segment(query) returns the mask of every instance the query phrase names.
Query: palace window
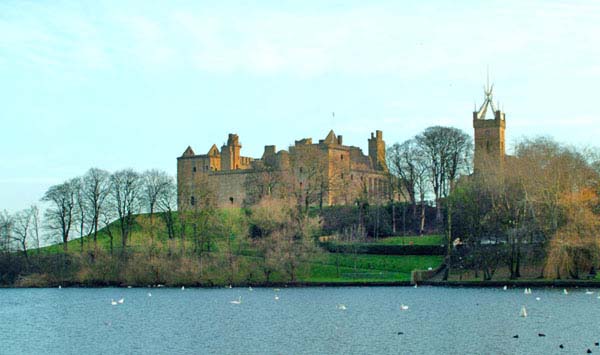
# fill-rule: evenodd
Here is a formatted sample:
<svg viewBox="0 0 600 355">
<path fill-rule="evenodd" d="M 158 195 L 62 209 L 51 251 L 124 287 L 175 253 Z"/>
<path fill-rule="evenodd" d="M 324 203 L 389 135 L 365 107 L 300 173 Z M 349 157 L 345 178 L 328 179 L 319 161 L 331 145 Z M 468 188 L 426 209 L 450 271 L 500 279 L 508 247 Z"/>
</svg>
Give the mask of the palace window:
<svg viewBox="0 0 600 355">
<path fill-rule="evenodd" d="M 340 160 L 344 160 L 344 155 L 342 155 L 344 154 L 340 155 Z"/>
<path fill-rule="evenodd" d="M 197 171 L 196 166 L 193 166 L 192 171 L 193 172 L 195 173 Z"/>
</svg>

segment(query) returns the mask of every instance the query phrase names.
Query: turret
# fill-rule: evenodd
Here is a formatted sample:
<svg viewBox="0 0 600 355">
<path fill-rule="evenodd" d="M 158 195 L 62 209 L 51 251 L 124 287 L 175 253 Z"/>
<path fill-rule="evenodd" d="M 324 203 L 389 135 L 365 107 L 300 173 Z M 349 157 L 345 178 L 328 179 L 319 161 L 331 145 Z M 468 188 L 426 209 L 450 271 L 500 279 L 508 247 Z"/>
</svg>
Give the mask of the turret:
<svg viewBox="0 0 600 355">
<path fill-rule="evenodd" d="M 236 170 L 240 168 L 240 157 L 241 145 L 239 142 L 239 138 L 237 134 L 229 134 L 227 144 L 222 146 L 221 151 L 221 170 Z"/>
<path fill-rule="evenodd" d="M 386 152 L 385 143 L 382 138 L 382 131 L 376 130 L 375 134 L 371 132 L 371 137 L 368 141 L 369 150 L 368 153 L 370 159 L 375 170 L 383 171 L 387 172 L 388 170 L 386 162 Z"/>
</svg>

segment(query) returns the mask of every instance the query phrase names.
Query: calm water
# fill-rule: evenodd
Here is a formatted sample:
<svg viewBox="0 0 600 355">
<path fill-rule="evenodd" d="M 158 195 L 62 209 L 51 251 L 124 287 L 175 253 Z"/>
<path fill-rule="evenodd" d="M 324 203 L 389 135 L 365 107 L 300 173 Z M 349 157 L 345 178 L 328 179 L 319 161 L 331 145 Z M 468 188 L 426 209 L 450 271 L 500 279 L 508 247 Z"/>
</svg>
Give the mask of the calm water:
<svg viewBox="0 0 600 355">
<path fill-rule="evenodd" d="M 584 353 L 590 347 L 594 353 L 600 353 L 593 343 L 600 340 L 600 301 L 596 293 L 587 296 L 584 290 L 571 289 L 569 295 L 563 295 L 562 290 L 534 289 L 532 295 L 524 295 L 523 290 L 479 289 L 377 287 L 351 288 L 302 288 L 274 290 L 237 288 L 229 289 L 101 289 L 0 289 L 0 353 L 7 354 L 324 354 L 515 354 Z M 522 319 L 519 314 L 522 305 L 526 306 L 529 316 Z M 109 301 L 122 297 L 125 303 L 114 306 Z M 241 305 L 231 304 L 239 296 L 243 297 Z M 400 304 L 409 305 L 409 310 L 401 311 Z M 337 304 L 345 304 L 346 310 L 337 309 Z M 274 300 L 275 293 L 279 295 L 279 301 Z M 564 350 L 559 349 L 559 344 L 564 344 Z"/>
</svg>

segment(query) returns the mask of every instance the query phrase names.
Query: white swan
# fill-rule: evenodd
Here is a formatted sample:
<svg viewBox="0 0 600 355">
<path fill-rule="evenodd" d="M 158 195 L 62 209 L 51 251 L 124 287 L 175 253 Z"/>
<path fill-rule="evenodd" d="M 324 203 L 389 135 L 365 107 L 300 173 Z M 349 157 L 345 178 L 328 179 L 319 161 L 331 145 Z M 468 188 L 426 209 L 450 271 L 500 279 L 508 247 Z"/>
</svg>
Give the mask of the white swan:
<svg viewBox="0 0 600 355">
<path fill-rule="evenodd" d="M 277 295 L 275 295 L 274 300 L 277 301 L 279 300 L 279 296 Z"/>
<path fill-rule="evenodd" d="M 62 288 L 60 284 L 58 287 L 58 289 L 61 289 Z"/>
<path fill-rule="evenodd" d="M 593 292 L 588 289 L 589 290 L 586 290 L 585 294 L 590 295 L 594 294 L 594 292 Z"/>
<path fill-rule="evenodd" d="M 149 296 L 147 297 L 149 297 L 153 296 L 152 295 L 149 291 L 147 295 Z"/>
<path fill-rule="evenodd" d="M 119 304 L 123 304 L 124 302 L 124 298 L 122 298 L 117 301 Z"/>
<path fill-rule="evenodd" d="M 183 292 L 185 290 L 185 286 L 182 286 L 181 289 Z"/>
<path fill-rule="evenodd" d="M 111 299 L 111 305 L 114 305 L 112 306 L 117 305 L 117 302 L 113 299 Z"/>
<path fill-rule="evenodd" d="M 507 291 L 505 290 L 507 290 L 507 285 L 504 285 L 503 290 Z"/>
<path fill-rule="evenodd" d="M 400 309 L 403 310 L 408 310 L 409 308 L 409 306 L 407 305 L 401 304 Z"/>
<path fill-rule="evenodd" d="M 540 301 L 541 298 L 540 297 L 536 297 L 536 300 L 539 301 Z"/>
<path fill-rule="evenodd" d="M 415 282 L 414 288 L 418 288 L 418 286 Z"/>
<path fill-rule="evenodd" d="M 241 296 L 239 296 L 237 300 L 233 300 L 229 302 L 232 304 L 240 304 L 242 303 Z"/>
<path fill-rule="evenodd" d="M 565 295 L 568 295 L 568 293 L 567 289 L 564 289 L 563 292 Z"/>
<path fill-rule="evenodd" d="M 248 289 L 251 293 L 253 290 L 253 289 L 250 285 Z"/>
<path fill-rule="evenodd" d="M 345 305 L 343 304 L 338 304 L 337 307 L 337 309 L 341 310 L 345 310 L 347 309 Z"/>
<path fill-rule="evenodd" d="M 525 307 L 526 306 L 522 306 L 520 313 L 520 317 L 527 317 L 527 311 Z"/>
</svg>

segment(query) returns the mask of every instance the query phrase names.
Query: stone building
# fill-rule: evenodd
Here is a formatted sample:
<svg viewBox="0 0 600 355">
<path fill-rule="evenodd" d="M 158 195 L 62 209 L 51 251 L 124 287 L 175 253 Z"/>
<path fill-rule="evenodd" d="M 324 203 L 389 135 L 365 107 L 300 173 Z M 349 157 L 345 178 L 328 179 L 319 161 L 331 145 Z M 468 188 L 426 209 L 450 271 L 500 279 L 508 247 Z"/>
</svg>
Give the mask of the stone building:
<svg viewBox="0 0 600 355">
<path fill-rule="evenodd" d="M 485 99 L 479 110 L 473 112 L 474 144 L 474 172 L 489 171 L 503 166 L 506 159 L 505 148 L 505 130 L 506 126 L 505 113 L 494 105 L 492 96 L 493 86 L 484 89 Z"/>
<path fill-rule="evenodd" d="M 267 195 L 279 195 L 283 197 L 295 197 L 313 205 L 353 204 L 359 198 L 365 198 L 372 202 L 382 202 L 394 197 L 389 186 L 389 177 L 385 155 L 385 145 L 381 131 L 375 131 L 368 140 L 368 155 L 364 154 L 359 147 L 344 145 L 342 136 L 330 131 L 325 138 L 315 143 L 309 138 L 298 140 L 287 150 L 278 151 L 274 145 L 266 145 L 261 159 L 241 156 L 242 146 L 236 134 L 229 134 L 227 142 L 220 150 L 213 144 L 206 154 L 198 155 L 189 146 L 177 160 L 178 207 L 182 211 L 194 207 L 201 201 L 208 198 L 220 207 L 238 207 L 251 204 Z"/>
</svg>

